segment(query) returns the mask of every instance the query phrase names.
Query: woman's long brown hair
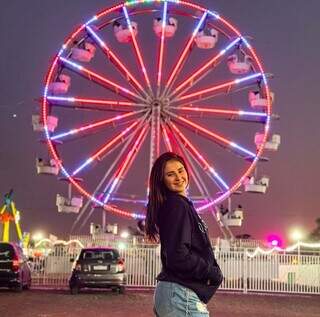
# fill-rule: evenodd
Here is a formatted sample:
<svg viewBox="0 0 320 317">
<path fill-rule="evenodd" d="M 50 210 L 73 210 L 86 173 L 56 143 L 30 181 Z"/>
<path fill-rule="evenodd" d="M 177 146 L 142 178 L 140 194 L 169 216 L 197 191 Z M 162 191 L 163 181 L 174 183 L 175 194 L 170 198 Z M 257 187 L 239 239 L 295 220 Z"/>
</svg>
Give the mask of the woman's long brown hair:
<svg viewBox="0 0 320 317">
<path fill-rule="evenodd" d="M 188 170 L 185 162 L 183 158 L 177 154 L 172 152 L 166 152 L 159 156 L 154 163 L 150 173 L 149 186 L 149 192 L 147 208 L 146 221 L 146 227 L 145 229 L 147 238 L 154 242 L 158 242 L 159 238 L 158 237 L 159 233 L 158 226 L 158 213 L 164 201 L 165 201 L 168 190 L 164 182 L 164 170 L 167 162 L 172 160 L 179 161 L 183 165 L 186 170 L 188 177 L 189 175 Z"/>
</svg>

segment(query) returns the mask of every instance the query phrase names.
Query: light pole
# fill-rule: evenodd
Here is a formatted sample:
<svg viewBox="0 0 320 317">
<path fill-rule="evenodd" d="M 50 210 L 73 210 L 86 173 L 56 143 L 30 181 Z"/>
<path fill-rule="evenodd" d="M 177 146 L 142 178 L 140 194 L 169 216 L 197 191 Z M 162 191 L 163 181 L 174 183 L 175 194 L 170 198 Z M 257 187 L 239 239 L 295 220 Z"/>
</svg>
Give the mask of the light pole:
<svg viewBox="0 0 320 317">
<path fill-rule="evenodd" d="M 296 242 L 297 242 L 298 246 L 297 245 L 298 253 L 298 263 L 300 266 L 300 253 L 301 255 L 300 245 L 301 241 L 303 238 L 304 237 L 303 232 L 302 230 L 298 228 L 294 228 L 291 232 L 291 239 Z"/>
</svg>

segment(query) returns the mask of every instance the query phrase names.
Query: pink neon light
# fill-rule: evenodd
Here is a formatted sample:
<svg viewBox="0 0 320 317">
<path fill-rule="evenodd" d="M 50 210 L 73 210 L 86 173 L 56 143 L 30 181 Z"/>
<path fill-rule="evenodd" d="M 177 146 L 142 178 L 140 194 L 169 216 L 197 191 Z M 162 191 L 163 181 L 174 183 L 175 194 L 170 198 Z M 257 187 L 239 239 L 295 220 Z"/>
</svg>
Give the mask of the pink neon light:
<svg viewBox="0 0 320 317">
<path fill-rule="evenodd" d="M 141 131 L 134 144 L 132 148 L 128 153 L 124 161 L 119 168 L 115 173 L 112 178 L 110 189 L 108 195 L 111 195 L 112 191 L 110 191 L 111 189 L 115 190 L 116 183 L 114 183 L 119 181 L 119 180 L 125 172 L 127 170 L 128 170 L 137 154 L 139 149 L 141 146 L 143 142 L 143 136 L 145 136 L 145 133 L 147 129 L 146 125 Z"/>
<path fill-rule="evenodd" d="M 94 72 L 89 70 L 86 68 L 82 66 L 81 65 L 81 69 L 73 67 L 72 68 L 75 72 L 79 72 L 86 75 L 88 77 L 86 78 L 90 80 L 94 79 L 112 87 L 115 91 L 120 90 L 125 93 L 134 97 L 139 98 L 140 98 L 138 95 L 123 87 L 104 77 Z M 62 60 L 61 60 L 62 62 L 64 61 Z"/>
<path fill-rule="evenodd" d="M 140 51 L 139 47 L 136 40 L 134 33 L 132 31 L 132 36 L 133 42 L 138 59 L 142 69 L 142 71 L 144 75 L 146 82 L 149 88 L 150 87 L 151 87 L 150 81 L 144 64 L 141 52 Z"/>
<path fill-rule="evenodd" d="M 176 94 L 179 91 L 184 87 L 194 80 L 194 79 L 202 73 L 207 69 L 213 65 L 219 57 L 223 56 L 221 55 L 223 54 L 219 53 L 212 59 L 205 64 L 197 71 L 190 77 L 188 77 L 188 79 L 184 81 L 176 88 L 172 94 Z"/>
<path fill-rule="evenodd" d="M 117 121 L 136 115 L 134 114 L 138 114 L 135 112 L 130 112 L 125 114 L 116 116 L 115 117 L 99 121 L 98 121 L 94 123 L 83 126 L 82 127 L 70 130 L 69 132 L 63 133 L 63 135 L 76 134 L 80 132 L 81 132 L 98 127 L 103 125 L 107 125 L 116 121 Z M 52 139 L 56 139 L 59 137 L 52 137 Z"/>
<path fill-rule="evenodd" d="M 104 41 L 102 46 L 101 44 L 100 46 L 107 57 L 112 61 L 112 58 L 115 62 L 116 66 L 118 66 L 126 75 L 142 92 L 144 91 L 143 87 L 141 85 L 130 72 L 127 68 L 113 52 L 107 45 Z M 98 43 L 100 42 L 98 41 L 97 41 Z"/>
<path fill-rule="evenodd" d="M 179 100 L 183 100 L 198 96 L 218 90 L 226 87 L 230 87 L 236 83 L 236 81 L 234 80 L 227 82 L 223 84 L 217 85 L 209 88 L 203 89 L 199 91 L 179 97 Z"/>
<path fill-rule="evenodd" d="M 122 4 L 116 5 L 105 10 L 103 10 L 96 15 L 97 16 L 97 20 L 98 19 L 104 15 L 108 14 L 116 10 L 121 9 L 124 5 L 124 3 L 120 3 Z"/>
<path fill-rule="evenodd" d="M 117 173 L 117 178 L 121 177 L 122 173 L 125 171 L 126 167 L 128 168 L 127 169 L 131 166 L 127 165 L 129 166 L 126 165 L 130 163 L 127 162 L 131 162 L 132 163 L 134 159 L 138 152 L 138 150 L 141 146 L 142 144 L 142 140 L 148 127 L 146 126 L 144 126 L 136 140 L 132 148 L 128 154 L 125 160 L 119 170 L 118 175 Z"/>
<path fill-rule="evenodd" d="M 89 104 L 106 105 L 106 106 L 110 105 L 125 106 L 135 106 L 136 104 L 137 103 L 122 101 L 109 100 L 101 99 L 90 99 L 86 98 L 68 97 L 63 97 L 63 98 L 55 100 L 54 98 L 53 101 L 61 101 L 75 103 L 85 104 Z M 49 101 L 50 103 L 50 98 Z"/>
<path fill-rule="evenodd" d="M 93 155 L 89 158 L 92 160 L 94 160 L 96 159 L 103 153 L 107 150 L 117 142 L 138 124 L 137 120 L 122 132 L 115 137 L 109 142 L 99 150 Z"/>
<path fill-rule="evenodd" d="M 173 149 L 171 144 L 170 141 L 168 134 L 164 125 L 162 124 L 161 123 L 162 131 L 164 136 L 164 140 L 167 148 L 170 152 L 173 152 Z"/>
<path fill-rule="evenodd" d="M 240 115 L 240 110 L 228 110 L 212 108 L 205 108 L 194 106 L 196 107 L 180 107 L 177 109 L 182 110 L 193 112 L 203 112 L 221 114 L 239 115 Z"/>
<path fill-rule="evenodd" d="M 135 51 L 139 62 L 147 84 L 150 89 L 151 89 L 151 85 L 150 82 L 142 56 L 141 52 L 139 47 L 134 33 L 132 28 L 130 18 L 125 6 L 123 7 L 127 20 L 127 21 L 130 27 L 129 27 Z"/>
<path fill-rule="evenodd" d="M 170 87 L 171 84 L 179 69 L 187 54 L 190 49 L 190 48 L 194 41 L 196 34 L 196 32 L 193 32 L 192 35 L 186 45 L 178 61 L 175 65 L 174 69 L 171 74 L 167 82 L 166 87 Z"/>
<path fill-rule="evenodd" d="M 207 135 L 211 136 L 211 137 L 220 141 L 230 146 L 231 143 L 232 142 L 227 139 L 204 128 L 199 125 L 188 120 L 182 117 L 177 115 L 173 115 L 171 112 L 170 115 L 172 115 L 179 120 L 185 123 L 202 132 Z"/>
<path fill-rule="evenodd" d="M 203 157 L 200 153 L 192 144 L 184 135 L 176 126 L 175 124 L 171 122 L 170 125 L 172 125 L 172 126 L 179 136 L 183 141 L 184 145 L 188 147 L 197 157 L 202 163 L 205 170 L 210 170 L 210 168 L 214 169 Z"/>
<path fill-rule="evenodd" d="M 164 45 L 165 26 L 166 20 L 165 22 L 166 14 L 167 6 L 167 2 L 165 2 L 164 5 L 164 9 L 162 25 L 162 29 L 160 45 L 160 49 L 158 63 L 158 70 L 157 83 L 157 87 L 159 88 L 161 84 L 162 73 L 163 63 Z"/>
</svg>

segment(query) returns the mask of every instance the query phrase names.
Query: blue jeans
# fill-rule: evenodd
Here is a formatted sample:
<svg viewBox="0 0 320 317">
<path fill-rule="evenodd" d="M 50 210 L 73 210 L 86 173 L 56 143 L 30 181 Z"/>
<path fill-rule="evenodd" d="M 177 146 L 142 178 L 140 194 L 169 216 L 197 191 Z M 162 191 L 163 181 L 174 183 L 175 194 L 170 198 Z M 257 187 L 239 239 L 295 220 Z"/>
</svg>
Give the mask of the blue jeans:
<svg viewBox="0 0 320 317">
<path fill-rule="evenodd" d="M 156 287 L 154 295 L 154 312 L 157 317 L 209 317 L 209 312 L 206 305 L 200 300 L 195 292 L 191 290 L 176 283 L 169 282 L 159 281 Z"/>
</svg>

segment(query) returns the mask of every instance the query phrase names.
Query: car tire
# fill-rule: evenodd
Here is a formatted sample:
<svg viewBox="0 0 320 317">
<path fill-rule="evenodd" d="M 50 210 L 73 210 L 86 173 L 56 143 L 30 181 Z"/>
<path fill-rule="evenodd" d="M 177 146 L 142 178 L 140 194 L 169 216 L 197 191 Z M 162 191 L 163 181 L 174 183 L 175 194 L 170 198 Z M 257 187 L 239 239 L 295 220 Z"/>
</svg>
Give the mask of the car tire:
<svg viewBox="0 0 320 317">
<path fill-rule="evenodd" d="M 119 294 L 125 294 L 125 290 L 126 292 L 125 287 L 126 286 L 120 286 L 118 290 Z"/>
<path fill-rule="evenodd" d="M 19 284 L 14 287 L 13 288 L 14 291 L 18 293 L 22 292 L 23 290 L 23 285 L 21 284 Z"/>
<path fill-rule="evenodd" d="M 31 287 L 31 279 L 29 279 L 26 285 L 23 286 L 25 287 L 22 287 L 26 290 L 29 290 Z"/>
<path fill-rule="evenodd" d="M 70 287 L 70 293 L 73 295 L 77 295 L 79 292 L 79 287 L 77 286 L 72 286 L 74 287 Z"/>
</svg>

